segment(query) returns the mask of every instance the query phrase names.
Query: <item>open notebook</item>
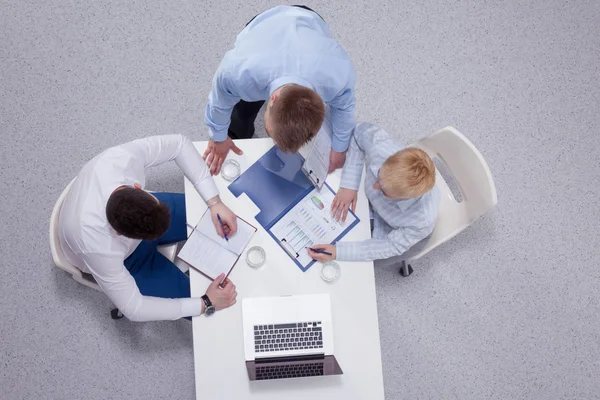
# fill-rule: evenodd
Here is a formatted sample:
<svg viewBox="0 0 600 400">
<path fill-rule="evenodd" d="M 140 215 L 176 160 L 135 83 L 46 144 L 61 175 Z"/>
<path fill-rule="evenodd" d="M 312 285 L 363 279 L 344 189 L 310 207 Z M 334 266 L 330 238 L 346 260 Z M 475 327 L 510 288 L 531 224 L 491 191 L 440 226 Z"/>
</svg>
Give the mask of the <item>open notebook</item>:
<svg viewBox="0 0 600 400">
<path fill-rule="evenodd" d="M 210 212 L 207 210 L 195 228 L 194 228 L 187 241 L 180 251 L 178 257 L 191 266 L 208 277 L 213 280 L 218 277 L 222 272 L 228 275 L 235 264 L 250 241 L 252 236 L 257 229 L 239 217 L 237 219 L 237 232 L 227 241 L 223 238 L 219 236 L 212 220 Z"/>
</svg>

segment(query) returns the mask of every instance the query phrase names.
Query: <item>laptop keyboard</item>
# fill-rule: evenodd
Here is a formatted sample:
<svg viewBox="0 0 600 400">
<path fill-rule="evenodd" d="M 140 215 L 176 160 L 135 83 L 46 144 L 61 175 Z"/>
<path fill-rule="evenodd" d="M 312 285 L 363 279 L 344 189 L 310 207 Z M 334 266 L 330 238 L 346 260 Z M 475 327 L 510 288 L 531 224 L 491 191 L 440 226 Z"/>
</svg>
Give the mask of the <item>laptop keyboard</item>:
<svg viewBox="0 0 600 400">
<path fill-rule="evenodd" d="M 290 365 L 269 366 L 257 367 L 256 370 L 256 380 L 264 380 L 273 379 L 290 378 L 310 376 L 319 376 L 324 374 L 324 365 L 322 361 L 318 363 L 313 363 Z"/>
<path fill-rule="evenodd" d="M 265 325 L 254 325 L 255 353 L 279 351 L 307 349 L 319 349 L 323 347 L 322 330 L 322 325 L 320 321 L 317 322 L 309 322 Z"/>
</svg>

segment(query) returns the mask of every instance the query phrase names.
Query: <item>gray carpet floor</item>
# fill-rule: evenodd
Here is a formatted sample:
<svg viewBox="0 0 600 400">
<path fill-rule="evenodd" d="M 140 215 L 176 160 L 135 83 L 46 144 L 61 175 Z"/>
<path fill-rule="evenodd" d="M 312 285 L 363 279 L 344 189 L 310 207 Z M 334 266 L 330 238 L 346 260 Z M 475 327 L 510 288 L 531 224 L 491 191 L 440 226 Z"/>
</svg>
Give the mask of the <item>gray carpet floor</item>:
<svg viewBox="0 0 600 400">
<path fill-rule="evenodd" d="M 415 264 L 415 273 L 408 279 L 401 278 L 394 266 L 378 262 L 376 269 L 386 399 L 600 399 L 600 241 L 597 205 L 600 194 L 600 23 L 600 1 L 459 1 L 403 2 L 387 0 L 329 1 L 308 3 L 323 16 L 354 61 L 357 71 L 358 119 L 376 123 L 406 143 L 450 124 L 458 128 L 480 149 L 489 163 L 498 191 L 499 205 L 459 236 Z M 85 162 L 105 148 L 148 135 L 182 133 L 200 141 L 208 138 L 201 118 L 213 73 L 241 27 L 255 14 L 278 3 L 271 1 L 56 1 L 0 1 L 0 172 L 1 182 L 0 399 L 190 399 L 195 398 L 191 325 L 186 321 L 151 323 L 113 322 L 107 314 L 111 304 L 103 294 L 81 286 L 53 266 L 48 243 L 48 220 L 56 198 Z M 183 191 L 182 177 L 174 164 L 152 171 L 150 189 Z"/>
</svg>

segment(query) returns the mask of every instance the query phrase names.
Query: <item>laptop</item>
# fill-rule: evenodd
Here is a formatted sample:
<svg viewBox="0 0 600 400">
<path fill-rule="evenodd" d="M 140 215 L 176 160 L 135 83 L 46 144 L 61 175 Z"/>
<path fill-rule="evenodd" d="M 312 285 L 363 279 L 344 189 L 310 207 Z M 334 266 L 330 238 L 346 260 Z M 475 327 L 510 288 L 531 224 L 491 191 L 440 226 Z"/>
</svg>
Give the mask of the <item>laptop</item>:
<svg viewBox="0 0 600 400">
<path fill-rule="evenodd" d="M 250 381 L 333 375 L 344 374 L 333 354 L 333 337 L 330 298 L 328 294 L 248 298 L 242 301 L 244 344 L 246 365 Z"/>
</svg>

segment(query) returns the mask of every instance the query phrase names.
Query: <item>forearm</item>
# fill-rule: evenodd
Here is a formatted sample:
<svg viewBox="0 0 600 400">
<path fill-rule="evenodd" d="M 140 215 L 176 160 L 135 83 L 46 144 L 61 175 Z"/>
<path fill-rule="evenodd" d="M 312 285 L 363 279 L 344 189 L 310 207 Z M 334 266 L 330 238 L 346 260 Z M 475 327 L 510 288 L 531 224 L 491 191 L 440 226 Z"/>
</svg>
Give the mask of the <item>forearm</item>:
<svg viewBox="0 0 600 400">
<path fill-rule="evenodd" d="M 136 322 L 141 322 L 167 320 L 175 320 L 186 317 L 198 316 L 202 314 L 204 306 L 201 298 L 188 298 L 170 299 L 146 296 L 142 296 L 139 304 L 132 306 L 119 307 L 119 310 L 130 320 Z"/>
<path fill-rule="evenodd" d="M 212 106 L 209 100 L 209 104 L 206 106 L 205 113 L 205 122 L 209 129 L 209 137 L 216 142 L 222 142 L 226 140 L 231 119 L 232 108 L 221 108 L 216 106 Z"/>
<path fill-rule="evenodd" d="M 346 109 L 331 109 L 331 119 L 333 135 L 332 136 L 332 150 L 339 152 L 344 152 L 348 150 L 353 131 L 355 126 L 354 105 Z"/>
<path fill-rule="evenodd" d="M 391 257 L 400 255 L 406 251 L 406 249 L 397 246 L 388 239 L 370 239 L 360 242 L 340 242 L 336 244 L 336 258 L 341 261 L 371 261 L 381 259 L 386 259 Z"/>
<path fill-rule="evenodd" d="M 182 150 L 176 158 L 175 161 L 184 174 L 201 196 L 206 202 L 219 194 L 218 190 L 211 175 L 209 170 L 201 156 L 195 148 L 192 142 L 186 137 Z"/>
<path fill-rule="evenodd" d="M 209 128 L 209 134 L 212 139 L 217 142 L 223 142 L 227 137 L 227 132 L 230 124 L 233 107 L 241 100 L 237 94 L 236 85 L 227 72 L 232 67 L 228 63 L 226 57 L 222 62 L 213 79 L 211 91 L 208 97 L 208 103 L 205 110 L 205 122 Z"/>
<path fill-rule="evenodd" d="M 351 140 L 345 163 L 342 172 L 340 187 L 354 190 L 358 190 L 360 186 L 360 183 L 365 162 L 364 152 L 359 147 L 354 137 Z"/>
</svg>

